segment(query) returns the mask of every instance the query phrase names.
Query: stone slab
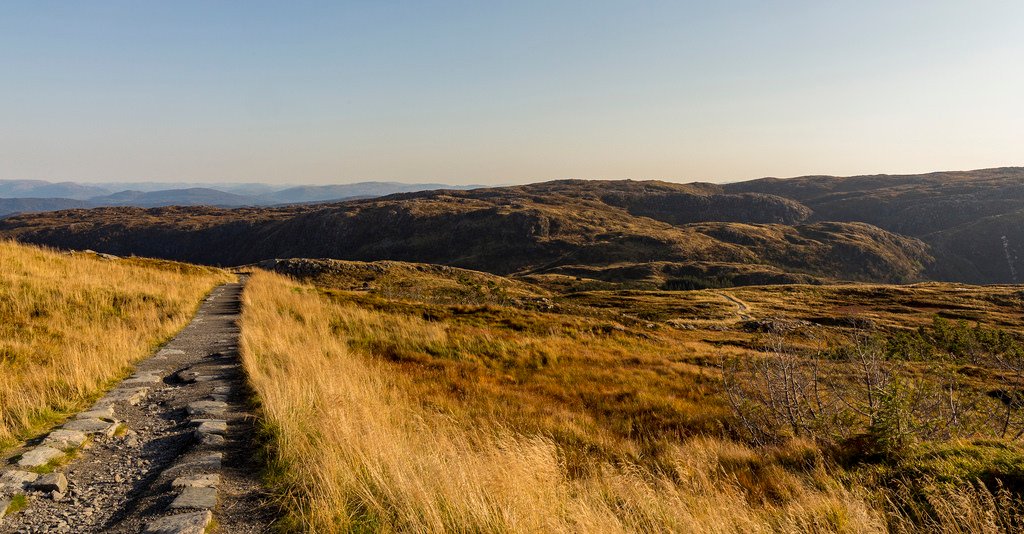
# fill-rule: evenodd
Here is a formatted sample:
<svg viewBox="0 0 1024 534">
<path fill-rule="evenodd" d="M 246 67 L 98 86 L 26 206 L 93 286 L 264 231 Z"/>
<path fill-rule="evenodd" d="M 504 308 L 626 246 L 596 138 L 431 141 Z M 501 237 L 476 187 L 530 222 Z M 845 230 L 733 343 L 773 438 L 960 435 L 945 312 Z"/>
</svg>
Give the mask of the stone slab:
<svg viewBox="0 0 1024 534">
<path fill-rule="evenodd" d="M 122 382 L 123 385 L 155 384 L 162 381 L 162 377 L 156 374 L 150 373 L 138 373 L 130 377 Z"/>
<path fill-rule="evenodd" d="M 214 487 L 185 487 L 169 506 L 170 509 L 180 509 L 184 508 L 197 509 L 204 509 L 208 510 L 216 507 L 218 490 Z"/>
<path fill-rule="evenodd" d="M 221 415 L 227 408 L 227 403 L 220 401 L 196 401 L 187 405 L 186 410 L 189 415 L 198 415 L 202 416 L 215 415 Z"/>
<path fill-rule="evenodd" d="M 42 444 L 54 448 L 63 450 L 81 447 L 85 443 L 88 438 L 85 432 L 78 430 L 62 428 L 53 431 L 45 438 Z"/>
<path fill-rule="evenodd" d="M 190 418 L 188 422 L 189 425 L 196 426 L 203 424 L 201 423 L 223 421 L 223 419 L 213 418 Z"/>
<path fill-rule="evenodd" d="M 145 398 L 149 391 L 149 387 L 140 387 L 138 388 L 118 388 L 108 393 L 104 398 L 97 402 L 96 408 L 100 408 L 108 406 L 112 404 L 123 402 L 132 405 L 137 405 Z"/>
<path fill-rule="evenodd" d="M 175 466 L 175 468 L 179 468 L 219 470 L 222 466 L 223 454 L 218 452 L 216 453 L 208 453 L 200 455 Z"/>
<path fill-rule="evenodd" d="M 177 373 L 176 376 L 180 381 L 187 383 L 192 383 L 196 382 L 197 377 L 201 374 L 197 371 L 186 369 Z"/>
<path fill-rule="evenodd" d="M 172 488 L 179 489 L 179 488 L 198 487 L 217 487 L 220 482 L 220 474 L 200 474 L 198 475 L 188 475 L 176 478 L 172 482 Z"/>
<path fill-rule="evenodd" d="M 112 406 L 109 405 L 76 414 L 75 419 L 92 419 L 96 418 L 101 419 L 113 419 L 114 415 L 114 411 Z"/>
<path fill-rule="evenodd" d="M 67 423 L 62 427 L 66 430 L 72 430 L 92 434 L 109 436 L 113 436 L 117 429 L 118 423 L 101 419 L 77 419 Z"/>
<path fill-rule="evenodd" d="M 205 510 L 205 511 L 173 515 L 165 517 L 149 522 L 142 533 L 146 534 L 204 534 L 207 528 L 213 519 L 212 512 Z"/>
<path fill-rule="evenodd" d="M 224 444 L 226 440 L 225 440 L 224 436 L 215 434 L 207 434 L 196 432 L 195 436 L 200 445 L 208 447 L 218 447 Z"/>
<path fill-rule="evenodd" d="M 209 421 L 205 421 L 198 425 L 197 432 L 204 434 L 217 434 L 224 435 L 227 431 L 227 422 L 222 420 L 213 420 Z"/>
<path fill-rule="evenodd" d="M 31 468 L 42 466 L 46 464 L 50 461 L 63 455 L 63 451 L 44 445 L 40 445 L 24 453 L 17 463 L 20 467 Z"/>
<path fill-rule="evenodd" d="M 5 494 L 17 493 L 23 491 L 31 483 L 38 479 L 39 475 L 33 472 L 18 470 L 10 470 L 0 473 L 0 495 Z"/>
</svg>

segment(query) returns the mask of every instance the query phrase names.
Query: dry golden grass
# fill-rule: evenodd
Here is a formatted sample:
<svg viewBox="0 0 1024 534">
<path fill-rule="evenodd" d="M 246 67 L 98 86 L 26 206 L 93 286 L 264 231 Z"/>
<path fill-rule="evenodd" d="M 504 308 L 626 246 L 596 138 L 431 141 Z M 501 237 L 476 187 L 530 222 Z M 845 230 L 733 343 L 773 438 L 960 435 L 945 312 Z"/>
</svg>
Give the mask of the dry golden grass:
<svg viewBox="0 0 1024 534">
<path fill-rule="evenodd" d="M 686 437 L 679 427 L 661 428 L 657 415 L 700 410 L 681 393 L 678 407 L 669 384 L 684 382 L 685 363 L 673 362 L 644 367 L 656 350 L 682 347 L 587 333 L 574 324 L 550 325 L 538 332 L 527 322 L 514 325 L 515 336 L 465 319 L 428 320 L 410 313 L 388 311 L 383 303 L 361 306 L 272 274 L 256 273 L 244 293 L 242 349 L 245 368 L 258 397 L 271 445 L 272 485 L 295 528 L 315 532 L 381 531 L 578 532 L 670 531 L 703 532 L 884 532 L 884 515 L 871 507 L 865 492 L 839 482 L 813 447 L 797 443 L 771 451 L 758 451 L 717 437 Z M 719 419 L 725 418 L 720 406 L 704 393 L 705 407 Z M 638 369 L 631 371 L 614 368 L 613 360 L 630 360 Z M 559 361 L 557 366 L 533 364 L 537 353 Z M 502 311 L 484 307 L 472 316 L 493 312 L 502 321 Z M 615 387 L 640 388 L 621 396 Z M 472 382 L 482 383 L 479 389 L 465 389 Z M 661 385 L 656 377 L 671 370 Z"/>
<path fill-rule="evenodd" d="M 61 417 L 80 408 L 114 380 L 124 376 L 132 363 L 143 357 L 188 322 L 204 295 L 217 284 L 229 280 L 231 276 L 221 271 L 159 261 L 135 259 L 106 260 L 90 254 L 68 255 L 0 240 L 0 449 L 14 445 L 18 440 L 39 431 Z"/>
</svg>

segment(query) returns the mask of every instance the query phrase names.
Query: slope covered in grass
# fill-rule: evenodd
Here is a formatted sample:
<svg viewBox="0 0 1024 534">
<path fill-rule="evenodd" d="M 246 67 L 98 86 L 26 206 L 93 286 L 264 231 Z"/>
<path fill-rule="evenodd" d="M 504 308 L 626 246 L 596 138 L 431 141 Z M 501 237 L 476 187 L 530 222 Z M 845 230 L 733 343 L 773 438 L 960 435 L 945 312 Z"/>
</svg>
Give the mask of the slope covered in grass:
<svg viewBox="0 0 1024 534">
<path fill-rule="evenodd" d="M 379 531 L 596 532 L 647 531 L 722 532 L 1003 532 L 1014 529 L 1023 506 L 1018 486 L 1024 451 L 1012 437 L 1024 428 L 1024 412 L 1000 401 L 999 392 L 1024 386 L 1024 377 L 1009 376 L 997 364 L 1024 358 L 1019 288 L 928 283 L 910 286 L 852 285 L 796 285 L 683 291 L 580 289 L 577 282 L 529 284 L 485 274 L 423 264 L 288 260 L 269 265 L 306 283 L 258 271 L 244 294 L 242 352 L 269 437 L 270 483 L 296 530 L 323 532 Z M 778 368 L 803 385 L 807 372 L 820 371 L 823 401 L 836 408 L 838 397 L 858 404 L 860 365 L 850 343 L 870 333 L 885 343 L 886 359 L 877 361 L 915 395 L 894 408 L 911 430 L 902 447 L 880 455 L 870 441 L 882 431 L 870 418 L 840 409 L 793 433 L 762 409 L 752 436 L 748 417 L 764 393 L 740 365 L 756 365 L 776 385 Z M 929 404 L 934 397 L 956 409 L 952 423 L 937 417 L 950 410 Z M 725 389 L 741 379 L 743 390 Z"/>
<path fill-rule="evenodd" d="M 272 274 L 258 273 L 251 278 L 244 297 L 242 350 L 245 368 L 262 405 L 262 416 L 271 436 L 272 485 L 297 529 L 320 532 L 378 531 L 565 532 L 687 531 L 691 532 L 880 531 L 881 518 L 856 491 L 848 489 L 826 473 L 813 450 L 796 445 L 763 455 L 740 444 L 711 437 L 684 439 L 681 432 L 726 416 L 720 403 L 693 404 L 688 398 L 707 396 L 687 366 L 656 357 L 660 344 L 586 333 L 587 321 L 533 328 L 524 322 L 516 334 L 474 325 L 472 319 L 438 322 L 395 311 L 373 310 Z M 464 389 L 434 391 L 430 385 L 460 384 Z M 784 460 L 803 466 L 791 472 L 778 467 Z M 683 412 L 694 415 L 690 420 L 670 420 Z M 634 395 L 608 394 L 608 390 L 637 391 Z M 748 476 L 751 465 L 762 475 L 756 480 Z M 594 406 L 574 400 L 576 390 Z M 625 359 L 627 349 L 644 361 Z"/>
<path fill-rule="evenodd" d="M 64 254 L 0 240 L 0 450 L 54 422 L 63 415 L 80 408 L 114 380 L 123 376 L 133 362 L 143 357 L 187 323 L 204 295 L 217 284 L 229 280 L 229 275 L 219 270 L 161 261 L 137 259 L 105 259 L 93 254 Z"/>
</svg>

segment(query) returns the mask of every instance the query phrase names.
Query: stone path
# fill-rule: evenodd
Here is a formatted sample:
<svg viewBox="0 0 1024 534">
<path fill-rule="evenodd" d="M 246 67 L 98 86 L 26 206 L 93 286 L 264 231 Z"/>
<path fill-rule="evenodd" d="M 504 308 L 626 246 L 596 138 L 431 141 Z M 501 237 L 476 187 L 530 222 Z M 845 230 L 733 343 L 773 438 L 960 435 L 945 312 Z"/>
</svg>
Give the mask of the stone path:
<svg viewBox="0 0 1024 534">
<path fill-rule="evenodd" d="M 246 390 L 238 359 L 238 320 L 242 284 L 221 285 L 210 294 L 189 326 L 156 354 L 137 365 L 137 372 L 84 412 L 29 447 L 7 465 L 0 467 L 0 518 L 8 508 L 21 508 L 0 519 L 0 533 L 38 533 L 42 532 L 200 534 L 216 519 L 219 532 L 250 533 L 269 532 L 272 519 L 258 480 L 259 465 L 254 458 L 252 418 L 246 413 Z"/>
</svg>

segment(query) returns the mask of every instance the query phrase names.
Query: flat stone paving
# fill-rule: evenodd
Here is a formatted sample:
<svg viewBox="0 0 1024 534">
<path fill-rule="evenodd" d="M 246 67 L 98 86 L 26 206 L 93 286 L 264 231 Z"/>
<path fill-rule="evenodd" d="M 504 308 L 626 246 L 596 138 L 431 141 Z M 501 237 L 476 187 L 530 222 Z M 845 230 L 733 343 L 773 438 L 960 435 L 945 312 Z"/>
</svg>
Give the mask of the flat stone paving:
<svg viewBox="0 0 1024 534">
<path fill-rule="evenodd" d="M 200 534 L 215 518 L 220 532 L 258 533 L 271 531 L 272 511 L 256 477 L 259 469 L 253 453 L 251 417 L 246 413 L 244 382 L 238 360 L 238 320 L 242 283 L 221 285 L 206 299 L 189 326 L 158 352 L 138 365 L 136 372 L 91 407 L 22 452 L 8 465 L 0 467 L 0 533 L 119 533 Z M 29 497 L 26 509 L 3 517 L 6 504 L 18 493 Z M 56 473 L 41 477 L 31 470 L 49 469 L 57 461 Z M 60 465 L 69 452 L 73 454 L 70 463 Z"/>
</svg>

